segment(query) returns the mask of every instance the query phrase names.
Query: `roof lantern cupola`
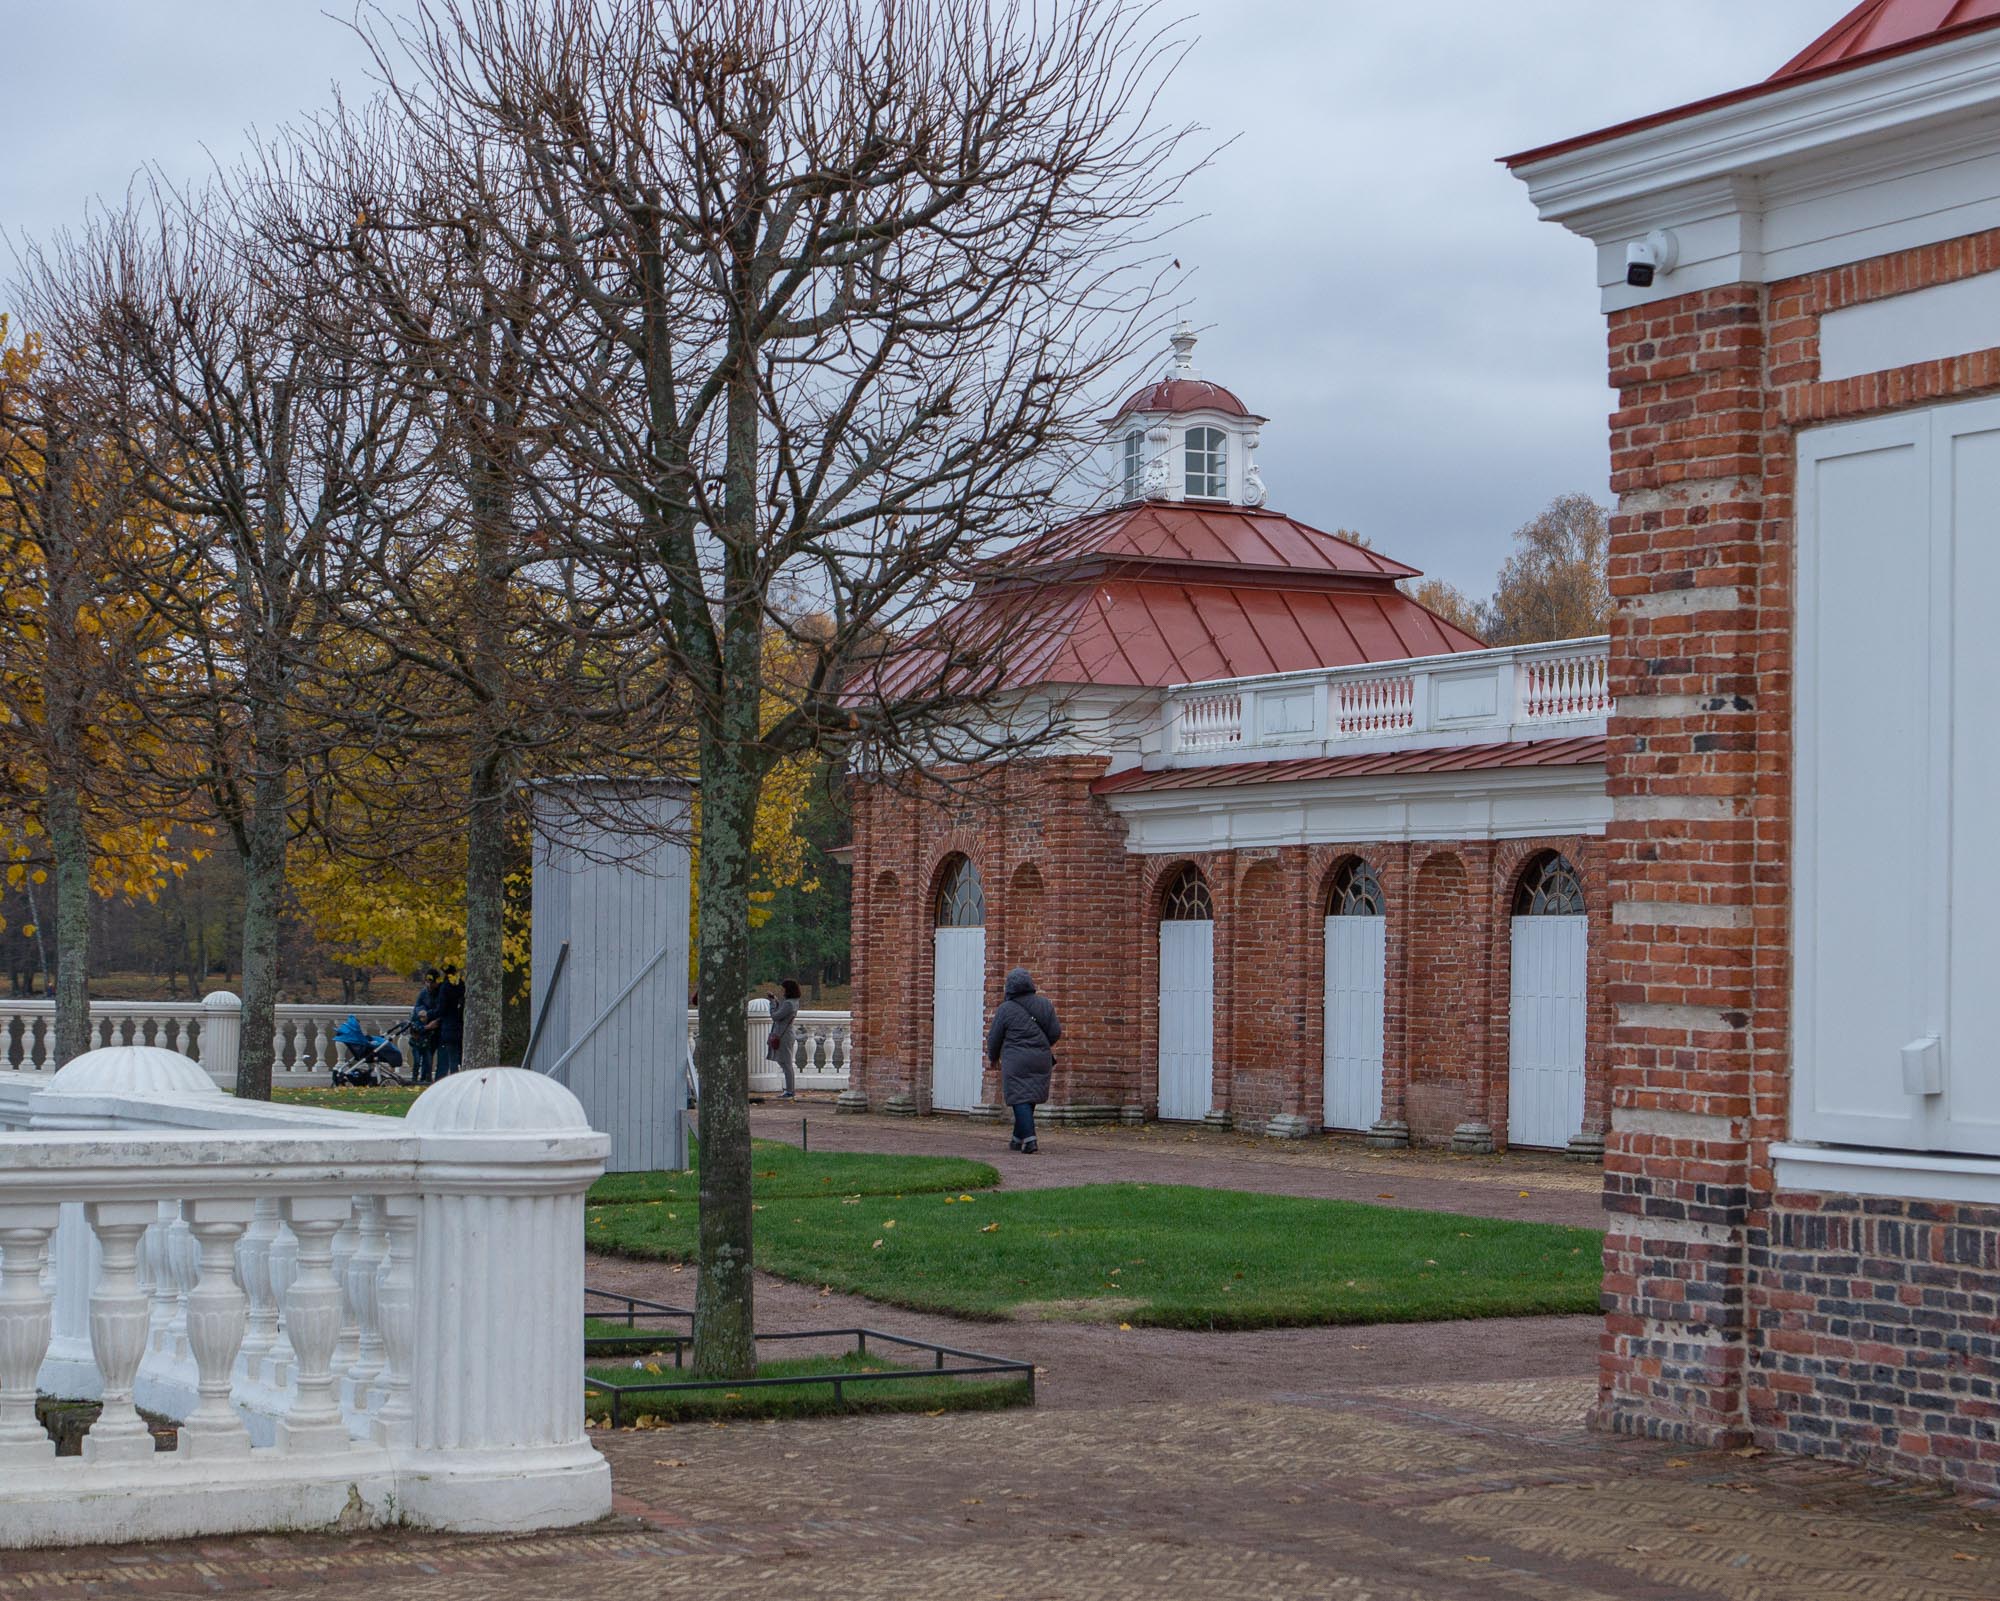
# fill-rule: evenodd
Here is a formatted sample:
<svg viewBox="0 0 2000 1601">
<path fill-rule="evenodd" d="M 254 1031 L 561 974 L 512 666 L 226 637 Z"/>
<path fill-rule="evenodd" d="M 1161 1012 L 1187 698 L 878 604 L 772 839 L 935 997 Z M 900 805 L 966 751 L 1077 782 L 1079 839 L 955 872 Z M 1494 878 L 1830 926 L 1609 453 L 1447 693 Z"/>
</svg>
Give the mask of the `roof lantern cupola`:
<svg viewBox="0 0 2000 1601">
<path fill-rule="evenodd" d="M 1129 396 L 1106 422 L 1117 496 L 1124 502 L 1151 500 L 1259 508 L 1268 498 L 1255 459 L 1265 418 L 1252 413 L 1230 390 L 1201 378 L 1194 364 L 1196 329 L 1183 319 L 1169 338 L 1172 352 L 1162 378 Z"/>
</svg>

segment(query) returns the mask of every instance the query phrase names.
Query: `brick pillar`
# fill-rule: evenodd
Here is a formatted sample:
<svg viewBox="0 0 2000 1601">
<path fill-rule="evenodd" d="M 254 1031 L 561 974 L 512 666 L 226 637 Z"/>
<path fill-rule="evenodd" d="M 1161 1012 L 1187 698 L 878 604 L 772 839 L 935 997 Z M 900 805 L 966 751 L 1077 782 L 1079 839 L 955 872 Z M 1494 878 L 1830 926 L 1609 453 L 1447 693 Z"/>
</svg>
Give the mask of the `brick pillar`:
<svg viewBox="0 0 2000 1601">
<path fill-rule="evenodd" d="M 1772 632 L 1760 604 L 1766 473 L 1763 290 L 1739 285 L 1614 314 L 1610 326 L 1611 381 L 1621 396 L 1612 431 L 1613 487 L 1620 503 L 1611 528 L 1610 575 L 1615 604 L 1610 673 L 1619 709 L 1610 726 L 1609 787 L 1614 809 L 1606 846 L 1612 918 L 1606 972 L 1613 1013 L 1609 1054 L 1612 1124 L 1606 1152 L 1606 1308 L 1597 1421 L 1605 1428 L 1719 1445 L 1747 1438 L 1743 1385 L 1751 1084 L 1759 989 L 1754 930 L 1784 849 L 1782 783 L 1758 794 L 1758 738 L 1781 743 L 1786 725 L 1772 698 L 1787 693 L 1782 625 Z"/>
</svg>

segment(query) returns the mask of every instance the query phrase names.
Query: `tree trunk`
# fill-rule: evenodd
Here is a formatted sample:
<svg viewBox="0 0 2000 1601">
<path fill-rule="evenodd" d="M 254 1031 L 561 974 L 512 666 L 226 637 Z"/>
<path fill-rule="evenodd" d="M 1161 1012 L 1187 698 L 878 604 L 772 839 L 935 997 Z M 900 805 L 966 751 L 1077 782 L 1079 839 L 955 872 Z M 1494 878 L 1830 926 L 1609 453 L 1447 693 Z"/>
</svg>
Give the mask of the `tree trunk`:
<svg viewBox="0 0 2000 1601">
<path fill-rule="evenodd" d="M 65 1063 L 90 1049 L 89 992 L 89 898 L 90 850 L 82 818 L 81 798 L 73 786 L 59 783 L 49 791 L 48 808 L 55 881 L 56 957 L 55 1038 L 57 1063 Z"/>
<path fill-rule="evenodd" d="M 467 834 L 465 989 L 463 1028 L 463 1067 L 469 1070 L 495 1065 L 500 1061 L 503 1014 L 503 989 L 506 835 L 505 790 L 496 754 L 484 751 L 473 765 Z"/>
<path fill-rule="evenodd" d="M 287 842 L 284 772 L 260 772 L 255 781 L 253 813 L 246 821 L 245 879 L 242 966 L 242 1019 L 236 1093 L 240 1099 L 271 1100 L 274 1054 L 278 952 Z"/>
<path fill-rule="evenodd" d="M 694 1365 L 698 1377 L 743 1378 L 755 1372 L 753 1249 L 747 1027 L 751 842 L 760 781 L 740 744 L 714 737 L 703 741 L 701 779 L 699 963 L 703 1020 L 695 1049 L 699 1074 L 700 1266 L 694 1322 Z"/>
</svg>

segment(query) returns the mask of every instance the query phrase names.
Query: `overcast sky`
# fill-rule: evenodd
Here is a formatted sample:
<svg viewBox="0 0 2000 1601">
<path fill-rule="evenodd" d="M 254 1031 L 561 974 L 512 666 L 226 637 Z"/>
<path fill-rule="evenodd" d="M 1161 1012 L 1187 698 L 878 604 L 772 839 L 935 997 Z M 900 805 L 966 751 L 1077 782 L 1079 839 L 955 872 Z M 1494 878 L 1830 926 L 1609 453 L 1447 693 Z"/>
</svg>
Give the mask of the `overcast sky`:
<svg viewBox="0 0 2000 1601">
<path fill-rule="evenodd" d="M 1196 362 L 1270 419 L 1261 460 L 1274 505 L 1321 527 L 1355 527 L 1399 557 L 1484 595 L 1514 529 L 1561 491 L 1605 493 L 1607 389 L 1590 247 L 1534 217 L 1524 190 L 1493 158 L 1763 78 L 1841 15 L 1848 0 L 1523 0 L 1188 0 L 1200 41 L 1173 86 L 1178 112 L 1235 141 L 1198 180 L 1179 255 L 1195 272 L 1189 316 L 1207 328 Z M 242 134 L 325 102 L 336 80 L 358 97 L 367 89 L 358 46 L 315 0 L 0 0 L 0 51 L 9 61 L 0 109 L 0 224 L 18 239 L 73 220 L 91 195 L 118 195 L 143 161 L 186 176 L 240 149 Z"/>
</svg>

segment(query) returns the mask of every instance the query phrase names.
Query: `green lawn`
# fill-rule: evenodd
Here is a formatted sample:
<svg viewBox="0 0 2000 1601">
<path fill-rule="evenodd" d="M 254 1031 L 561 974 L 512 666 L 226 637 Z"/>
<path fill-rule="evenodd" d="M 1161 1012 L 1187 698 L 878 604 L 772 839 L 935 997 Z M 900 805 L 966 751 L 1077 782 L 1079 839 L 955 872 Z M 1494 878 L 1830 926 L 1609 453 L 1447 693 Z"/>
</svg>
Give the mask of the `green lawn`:
<svg viewBox="0 0 2000 1601">
<path fill-rule="evenodd" d="M 999 1183 L 999 1173 L 988 1164 L 967 1159 L 943 1157 L 810 1152 L 779 1142 L 753 1141 L 753 1198 L 763 1204 L 782 1198 L 868 1196 L 989 1189 Z M 698 1165 L 685 1173 L 657 1172 L 606 1175 L 590 1192 L 591 1202 L 604 1204 L 658 1202 L 695 1206 L 699 1194 L 698 1143 L 690 1140 L 690 1156 Z"/>
<path fill-rule="evenodd" d="M 886 1304 L 976 1317 L 1039 1316 L 1186 1328 L 1238 1329 L 1597 1311 L 1602 1241 L 1596 1231 L 1319 1200 L 1183 1187 L 1127 1184 L 1021 1192 L 908 1193 L 860 1199 L 772 1198 L 758 1215 L 757 1264 L 784 1277 L 853 1292 Z M 691 1260 L 696 1246 L 695 1208 L 592 1206 L 585 1237 L 596 1250 L 640 1257 Z"/>
<path fill-rule="evenodd" d="M 278 1103 L 398 1117 L 405 1115 L 420 1093 L 419 1089 L 388 1086 L 370 1088 L 330 1087 L 274 1089 L 273 1100 Z"/>
<path fill-rule="evenodd" d="M 1030 1398 L 1027 1379 L 1000 1376 L 945 1378 L 923 1377 L 887 1382 L 865 1382 L 845 1387 L 838 1399 L 830 1386 L 813 1384 L 757 1386 L 736 1389 L 626 1396 L 621 1413 L 627 1423 L 642 1417 L 664 1422 L 729 1418 L 803 1417 L 837 1413 L 987 1410 L 1023 1404 Z M 889 1371 L 901 1365 L 872 1354 L 852 1354 L 760 1362 L 757 1377 L 771 1379 Z M 593 1364 L 586 1370 L 592 1378 L 623 1385 L 657 1379 L 670 1382 L 678 1376 L 669 1362 Z M 602 1393 L 586 1391 L 586 1417 L 608 1421 L 611 1399 Z"/>
<path fill-rule="evenodd" d="M 989 1164 L 960 1158 L 805 1152 L 783 1142 L 753 1141 L 753 1199 L 760 1204 L 782 1197 L 875 1195 L 988 1189 L 999 1183 L 998 1172 Z M 592 1188 L 589 1198 L 595 1204 L 648 1203 L 696 1206 L 699 1192 L 698 1165 L 686 1172 L 654 1172 L 608 1175 Z M 391 1116 L 404 1116 L 419 1092 L 393 1088 L 328 1088 L 281 1089 L 273 1095 L 277 1102 Z M 690 1158 L 698 1164 L 699 1142 L 690 1139 Z"/>
</svg>

